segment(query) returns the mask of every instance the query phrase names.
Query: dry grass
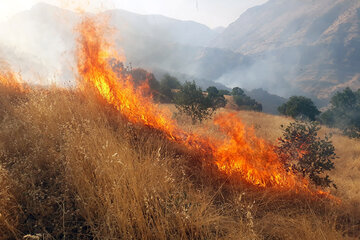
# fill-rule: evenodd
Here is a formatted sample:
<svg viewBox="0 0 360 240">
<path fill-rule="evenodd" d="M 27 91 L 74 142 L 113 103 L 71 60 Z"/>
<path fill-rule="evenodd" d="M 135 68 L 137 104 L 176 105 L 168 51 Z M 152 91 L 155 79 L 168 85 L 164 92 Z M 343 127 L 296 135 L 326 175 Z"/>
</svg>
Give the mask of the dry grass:
<svg viewBox="0 0 360 240">
<path fill-rule="evenodd" d="M 161 133 L 145 127 L 130 124 L 117 112 L 90 93 L 83 93 L 56 89 L 36 90 L 29 93 L 19 93 L 0 86 L 0 215 L 0 239 L 22 239 L 26 234 L 28 239 L 221 239 L 343 239 L 359 237 L 359 217 L 356 207 L 360 201 L 356 186 L 359 176 L 359 142 L 335 135 L 334 141 L 338 149 L 337 171 L 332 175 L 340 189 L 335 194 L 345 199 L 341 206 L 329 200 L 311 198 L 299 194 L 279 192 L 272 190 L 260 190 L 223 175 L 210 166 L 205 166 L 197 155 L 167 140 Z M 281 135 L 279 124 L 291 120 L 258 113 L 240 112 L 246 123 L 253 124 L 258 134 L 271 141 Z M 217 134 L 216 129 L 209 121 L 205 123 L 208 134 Z M 182 118 L 182 125 L 197 132 L 201 126 L 191 126 Z"/>
</svg>

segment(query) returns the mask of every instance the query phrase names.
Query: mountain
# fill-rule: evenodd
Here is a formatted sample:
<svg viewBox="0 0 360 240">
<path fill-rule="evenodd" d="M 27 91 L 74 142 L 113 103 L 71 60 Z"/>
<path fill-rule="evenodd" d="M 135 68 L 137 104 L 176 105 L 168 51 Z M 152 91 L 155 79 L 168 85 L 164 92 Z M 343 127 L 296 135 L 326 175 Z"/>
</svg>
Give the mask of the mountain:
<svg viewBox="0 0 360 240">
<path fill-rule="evenodd" d="M 334 92 L 347 86 L 355 88 L 360 87 L 360 1 L 356 0 L 270 0 L 266 4 L 249 9 L 217 37 L 212 43 L 213 47 L 226 49 L 246 55 L 252 59 L 252 64 L 245 69 L 234 69 L 232 75 L 218 79 L 223 83 L 229 85 L 233 84 L 244 85 L 248 87 L 261 87 L 277 89 L 277 93 L 284 95 L 299 93 L 320 98 L 327 98 Z M 234 78 L 234 74 L 242 76 L 242 80 Z"/>
<path fill-rule="evenodd" d="M 226 50 L 218 50 L 205 47 L 219 34 L 216 30 L 212 30 L 204 25 L 190 21 L 182 21 L 158 15 L 140 15 L 121 10 L 111 10 L 100 13 L 97 17 L 109 20 L 109 24 L 115 29 L 114 36 L 118 49 L 124 51 L 128 63 L 135 67 L 140 67 L 150 70 L 159 70 L 180 76 L 187 76 L 187 79 L 201 79 L 201 86 L 215 85 L 225 88 L 222 84 L 210 81 L 223 74 L 224 68 L 222 64 L 234 59 L 238 62 L 242 60 L 243 55 Z M 75 63 L 74 55 L 76 44 L 76 36 L 74 29 L 81 19 L 79 14 L 44 3 L 39 3 L 27 11 L 19 13 L 5 23 L 0 25 L 0 42 L 7 47 L 16 48 L 19 53 L 27 56 L 31 59 L 38 59 L 46 67 L 39 69 L 34 68 L 32 71 L 44 73 L 38 77 L 49 78 L 58 78 L 58 82 L 68 85 L 69 79 L 73 78 L 73 67 Z M 215 66 L 210 68 L 211 74 L 209 70 L 209 64 Z M 30 75 L 26 78 L 31 79 L 34 75 Z M 208 79 L 209 74 L 215 78 Z"/>
<path fill-rule="evenodd" d="M 100 15 L 104 15 L 110 19 L 110 24 L 116 27 L 118 32 L 124 37 L 125 34 L 138 35 L 151 39 L 155 39 L 167 42 L 178 43 L 184 45 L 199 46 L 203 47 L 209 45 L 210 41 L 218 35 L 217 30 L 212 30 L 208 27 L 202 24 L 191 21 L 183 21 L 174 19 L 159 15 L 141 15 L 122 10 L 117 9 L 106 11 Z"/>
<path fill-rule="evenodd" d="M 198 80 L 204 88 L 210 85 L 233 88 L 237 86 L 246 89 L 256 89 L 260 88 L 283 97 L 294 95 L 302 95 L 310 97 L 322 107 L 333 93 L 348 86 L 355 88 L 360 87 L 360 0 L 269 0 L 266 4 L 249 9 L 227 28 L 211 29 L 201 24 L 189 21 L 182 21 L 158 15 L 140 15 L 121 10 L 113 10 L 102 12 L 96 17 L 108 19 L 115 30 L 114 36 L 117 48 L 125 53 L 127 63 L 150 71 L 165 72 L 178 76 L 183 80 Z M 31 9 L 18 14 L 5 23 L 0 25 L 0 48 L 13 49 L 17 57 L 21 56 L 22 60 L 17 69 L 21 71 L 26 68 L 26 73 L 33 71 L 37 74 L 26 74 L 32 80 L 34 75 L 39 74 L 38 78 L 54 79 L 63 84 L 70 85 L 74 83 L 73 68 L 75 64 L 74 55 L 77 37 L 73 30 L 81 19 L 79 14 L 42 3 L 36 5 Z M 13 63 L 17 64 L 15 54 L 2 54 L 3 58 L 7 58 Z M 36 63 L 34 68 L 28 68 L 32 62 Z M 27 57 L 29 64 L 24 64 Z"/>
<path fill-rule="evenodd" d="M 254 99 L 258 102 L 262 104 L 263 109 L 262 110 L 263 112 L 272 114 L 277 115 L 279 114 L 278 109 L 278 107 L 285 103 L 287 99 L 281 97 L 270 93 L 260 88 L 258 89 L 254 89 L 250 91 L 246 91 L 245 94 Z"/>
</svg>

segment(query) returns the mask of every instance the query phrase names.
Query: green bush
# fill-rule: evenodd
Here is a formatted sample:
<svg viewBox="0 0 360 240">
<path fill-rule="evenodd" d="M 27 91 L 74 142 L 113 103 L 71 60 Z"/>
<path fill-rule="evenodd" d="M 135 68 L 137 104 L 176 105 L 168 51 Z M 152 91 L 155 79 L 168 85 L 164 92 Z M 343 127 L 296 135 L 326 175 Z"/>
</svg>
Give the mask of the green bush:
<svg viewBox="0 0 360 240">
<path fill-rule="evenodd" d="M 332 98 L 330 103 L 330 107 L 328 110 L 321 114 L 320 119 L 323 123 L 331 127 L 335 127 L 341 129 L 345 135 L 356 138 L 360 138 L 360 89 L 354 93 L 350 88 L 346 88 L 343 92 L 337 92 Z"/>
<path fill-rule="evenodd" d="M 234 96 L 244 96 L 245 94 L 245 93 L 241 88 L 237 87 L 236 87 L 232 89 L 231 95 Z"/>
<path fill-rule="evenodd" d="M 283 130 L 283 136 L 279 140 L 279 145 L 275 150 L 284 164 L 288 169 L 302 175 L 304 177 L 308 177 L 316 186 L 329 187 L 331 184 L 336 187 L 325 172 L 334 169 L 334 165 L 333 160 L 336 158 L 335 149 L 328 135 L 323 139 L 317 136 L 320 129 L 319 123 L 313 122 L 303 122 L 297 121 L 292 123 L 288 127 L 281 126 Z"/>
<path fill-rule="evenodd" d="M 242 110 L 250 110 L 262 112 L 262 104 L 259 103 L 255 100 L 246 95 L 244 91 L 240 88 L 239 87 L 235 87 L 234 89 L 233 87 L 231 94 L 233 97 L 233 99 L 237 106 Z"/>
<path fill-rule="evenodd" d="M 216 87 L 212 86 L 208 88 L 207 89 L 207 97 L 210 101 L 211 102 L 211 106 L 215 109 L 223 107 L 225 107 L 227 102 L 223 94 L 221 94 L 219 90 Z"/>
<path fill-rule="evenodd" d="M 167 74 L 161 79 L 160 84 L 159 90 L 160 96 L 160 101 L 164 103 L 169 103 L 174 101 L 174 95 L 173 90 L 175 89 L 179 89 L 181 88 L 181 84 L 178 80 L 178 79 L 168 74 Z"/>
<path fill-rule="evenodd" d="M 211 116 L 216 108 L 212 104 L 211 100 L 209 98 L 205 97 L 200 87 L 199 87 L 193 82 L 186 82 L 181 88 L 179 92 L 175 96 L 175 105 L 179 112 L 187 115 L 191 117 L 193 125 L 197 121 L 201 122 Z"/>
<path fill-rule="evenodd" d="M 316 116 L 320 114 L 320 112 L 315 105 L 311 99 L 301 96 L 292 96 L 289 100 L 289 101 L 285 103 L 278 108 L 279 113 L 286 116 L 290 116 L 294 118 L 308 119 L 314 121 L 316 117 Z"/>
<path fill-rule="evenodd" d="M 221 89 L 220 91 L 219 89 L 219 94 L 222 95 L 231 95 L 231 92 L 230 91 Z"/>
</svg>

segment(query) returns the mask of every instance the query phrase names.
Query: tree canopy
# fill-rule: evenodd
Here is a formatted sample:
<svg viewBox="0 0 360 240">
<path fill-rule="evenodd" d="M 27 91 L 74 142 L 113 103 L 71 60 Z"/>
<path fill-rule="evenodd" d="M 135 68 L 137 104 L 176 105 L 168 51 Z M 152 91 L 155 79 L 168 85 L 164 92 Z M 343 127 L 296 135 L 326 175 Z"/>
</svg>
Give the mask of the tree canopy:
<svg viewBox="0 0 360 240">
<path fill-rule="evenodd" d="M 224 96 L 216 87 L 212 86 L 208 88 L 207 89 L 207 98 L 210 100 L 212 108 L 217 109 L 215 108 L 225 107 L 226 103 L 226 100 Z"/>
<path fill-rule="evenodd" d="M 193 124 L 197 121 L 201 122 L 206 119 L 212 116 L 215 110 L 221 106 L 218 99 L 222 99 L 217 93 L 217 88 L 209 88 L 210 94 L 207 95 L 209 96 L 205 96 L 201 88 L 196 85 L 195 82 L 185 82 L 178 93 L 175 96 L 175 105 L 179 112 L 187 115 L 191 117 Z"/>
<path fill-rule="evenodd" d="M 279 113 L 286 116 L 290 116 L 294 118 L 307 118 L 310 120 L 314 121 L 316 117 L 316 116 L 320 114 L 320 112 L 311 99 L 301 96 L 292 96 L 289 100 L 278 108 Z"/>
<path fill-rule="evenodd" d="M 337 92 L 331 99 L 330 104 L 330 108 L 326 111 L 320 116 L 321 121 L 325 124 L 332 127 L 336 127 L 342 129 L 345 134 L 351 137 L 360 137 L 360 89 L 356 91 L 352 91 L 350 88 L 346 88 L 341 92 Z"/>
<path fill-rule="evenodd" d="M 233 97 L 233 99 L 237 106 L 242 110 L 250 110 L 262 112 L 262 104 L 253 99 L 246 95 L 244 91 L 240 88 L 239 87 L 235 87 L 234 89 L 233 87 L 231 94 Z"/>
</svg>

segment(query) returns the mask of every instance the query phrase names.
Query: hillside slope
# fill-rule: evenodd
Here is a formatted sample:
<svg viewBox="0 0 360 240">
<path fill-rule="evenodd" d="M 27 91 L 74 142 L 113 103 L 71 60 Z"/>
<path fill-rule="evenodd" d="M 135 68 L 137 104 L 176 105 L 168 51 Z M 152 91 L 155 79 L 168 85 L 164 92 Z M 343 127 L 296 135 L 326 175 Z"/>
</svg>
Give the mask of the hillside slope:
<svg viewBox="0 0 360 240">
<path fill-rule="evenodd" d="M 357 239 L 360 233 L 357 208 L 360 197 L 357 185 L 359 179 L 358 142 L 336 135 L 336 145 L 339 149 L 338 171 L 331 175 L 338 185 L 339 190 L 333 192 L 344 200 L 340 206 L 330 200 L 313 198 L 306 194 L 279 191 L 274 189 L 252 187 L 244 183 L 235 176 L 225 176 L 216 169 L 204 163 L 197 153 L 169 141 L 163 134 L 148 127 L 129 123 L 125 117 L 91 91 L 69 91 L 61 89 L 38 89 L 27 92 L 20 92 L 0 84 L 1 121 L 0 130 L 0 210 L 2 214 L 0 220 L 0 239 L 61 239 L 65 238 L 74 239 L 241 239 L 296 239 L 300 236 L 304 239 Z M 239 112 L 245 122 L 254 125 L 257 134 L 272 142 L 281 133 L 278 126 L 291 120 L 260 113 Z M 186 126 L 198 132 L 222 136 L 208 121 L 205 130 L 200 126 Z"/>
<path fill-rule="evenodd" d="M 236 72 L 245 76 L 243 81 L 252 81 L 271 82 L 276 85 L 285 85 L 293 91 L 300 87 L 304 93 L 322 98 L 327 98 L 335 91 L 346 86 L 355 87 L 360 87 L 360 2 L 356 0 L 270 0 L 266 4 L 250 9 L 242 15 L 233 23 L 214 41 L 213 46 L 230 50 L 251 56 L 254 61 L 250 69 Z M 231 83 L 238 80 L 229 78 L 223 79 L 223 83 Z"/>
</svg>

